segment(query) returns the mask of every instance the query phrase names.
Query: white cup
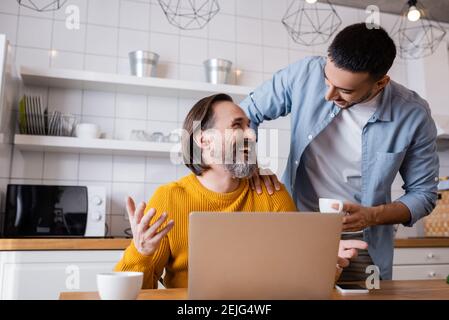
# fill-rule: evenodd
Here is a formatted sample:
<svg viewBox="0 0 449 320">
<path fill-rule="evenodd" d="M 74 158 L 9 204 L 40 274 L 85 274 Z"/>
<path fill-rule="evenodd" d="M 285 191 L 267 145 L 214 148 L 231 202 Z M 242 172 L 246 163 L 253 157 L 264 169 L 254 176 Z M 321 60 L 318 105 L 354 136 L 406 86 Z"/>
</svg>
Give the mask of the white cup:
<svg viewBox="0 0 449 320">
<path fill-rule="evenodd" d="M 319 198 L 319 208 L 321 213 L 338 213 L 342 212 L 343 208 L 343 202 L 342 200 L 334 199 L 323 198 Z M 331 206 L 334 204 L 338 204 L 338 209 L 335 209 Z"/>
<path fill-rule="evenodd" d="M 343 212 L 343 202 L 342 200 L 334 199 L 323 198 L 319 198 L 319 208 L 321 213 L 339 213 Z M 354 234 L 363 233 L 363 229 L 358 231 L 352 231 L 342 232 L 342 234 Z M 335 209 L 331 206 L 334 204 L 338 204 L 338 209 Z"/>
<path fill-rule="evenodd" d="M 90 123 L 81 123 L 77 125 L 76 130 L 76 136 L 79 138 L 96 139 L 100 137 L 100 129 L 98 125 Z"/>
<path fill-rule="evenodd" d="M 112 272 L 110 273 L 101 273 L 97 275 L 97 286 L 101 300 L 135 300 L 137 297 L 141 289 L 143 281 L 143 272 Z"/>
</svg>

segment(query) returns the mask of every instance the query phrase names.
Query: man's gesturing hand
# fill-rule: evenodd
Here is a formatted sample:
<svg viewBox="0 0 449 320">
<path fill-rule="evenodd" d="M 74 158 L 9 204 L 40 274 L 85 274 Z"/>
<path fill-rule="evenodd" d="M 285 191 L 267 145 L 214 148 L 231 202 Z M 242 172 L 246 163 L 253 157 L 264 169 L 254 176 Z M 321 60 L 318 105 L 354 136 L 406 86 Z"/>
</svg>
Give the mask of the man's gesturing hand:
<svg viewBox="0 0 449 320">
<path fill-rule="evenodd" d="M 144 211 L 146 206 L 145 202 L 140 203 L 136 208 L 134 200 L 130 197 L 127 197 L 126 206 L 133 236 L 134 244 L 139 253 L 145 256 L 149 256 L 155 252 L 159 246 L 161 241 L 166 234 L 171 230 L 174 225 L 174 221 L 170 220 L 164 228 L 158 232 L 158 230 L 167 218 L 167 214 L 164 212 L 154 223 L 150 225 L 150 222 L 157 211 L 152 207 L 145 216 Z"/>
</svg>

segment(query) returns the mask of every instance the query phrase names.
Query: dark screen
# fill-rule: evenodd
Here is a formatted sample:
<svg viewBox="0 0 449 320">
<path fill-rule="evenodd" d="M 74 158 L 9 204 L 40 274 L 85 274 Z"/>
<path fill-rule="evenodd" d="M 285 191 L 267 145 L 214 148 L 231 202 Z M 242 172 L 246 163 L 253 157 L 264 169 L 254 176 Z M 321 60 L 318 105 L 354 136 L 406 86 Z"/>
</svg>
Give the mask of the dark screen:
<svg viewBox="0 0 449 320">
<path fill-rule="evenodd" d="M 8 185 L 6 200 L 6 211 L 4 225 L 4 236 L 55 236 L 59 235 L 78 236 L 84 235 L 87 221 L 88 202 L 87 187 L 75 186 L 54 186 L 32 185 Z"/>
</svg>

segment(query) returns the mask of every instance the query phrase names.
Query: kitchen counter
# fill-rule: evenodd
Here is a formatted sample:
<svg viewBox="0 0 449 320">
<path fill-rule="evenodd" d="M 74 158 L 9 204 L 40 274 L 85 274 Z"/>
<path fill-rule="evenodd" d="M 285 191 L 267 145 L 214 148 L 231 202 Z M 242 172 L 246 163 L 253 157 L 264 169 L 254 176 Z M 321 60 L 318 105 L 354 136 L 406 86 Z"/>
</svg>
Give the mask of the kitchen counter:
<svg viewBox="0 0 449 320">
<path fill-rule="evenodd" d="M 10 239 L 3 238 L 5 239 L 0 239 L 0 251 L 27 251 L 40 250 L 44 251 L 53 250 L 124 250 L 129 244 L 132 239 L 126 238 L 32 238 Z"/>
<path fill-rule="evenodd" d="M 395 239 L 395 248 L 419 248 L 440 247 L 449 247 L 449 237 L 446 238 L 442 237 L 440 238 L 413 238 Z"/>
<path fill-rule="evenodd" d="M 424 280 L 394 281 L 381 281 L 379 290 L 372 290 L 367 294 L 351 294 L 343 295 L 339 293 L 334 289 L 331 299 L 334 300 L 449 300 L 449 285 L 443 280 Z M 183 300 L 187 299 L 187 289 L 151 289 L 149 290 L 141 290 L 137 300 Z M 97 292 L 63 292 L 59 295 L 61 300 L 97 300 L 99 297 Z"/>
<path fill-rule="evenodd" d="M 124 250 L 129 244 L 132 239 L 126 238 L 28 238 L 14 239 L 0 238 L 0 251 L 10 251 L 55 250 Z M 395 248 L 418 248 L 441 247 L 449 247 L 449 238 L 404 238 L 404 239 L 395 239 Z"/>
</svg>

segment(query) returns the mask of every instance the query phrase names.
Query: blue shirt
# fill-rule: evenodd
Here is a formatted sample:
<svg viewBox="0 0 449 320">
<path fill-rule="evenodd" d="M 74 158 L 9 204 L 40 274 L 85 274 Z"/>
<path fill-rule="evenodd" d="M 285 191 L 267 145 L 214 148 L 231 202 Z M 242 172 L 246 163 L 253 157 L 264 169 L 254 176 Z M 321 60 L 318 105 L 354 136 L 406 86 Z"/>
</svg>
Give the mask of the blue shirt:
<svg viewBox="0 0 449 320">
<path fill-rule="evenodd" d="M 391 203 L 391 185 L 399 171 L 404 182 L 403 188 L 406 194 L 397 199 L 409 208 L 412 219 L 403 225 L 410 226 L 431 212 L 436 205 L 439 163 L 436 147 L 436 127 L 431 115 L 427 102 L 416 93 L 391 80 L 385 88 L 376 110 L 362 130 L 362 176 L 360 205 L 368 207 Z M 324 99 L 327 89 L 324 76 L 325 57 L 307 57 L 275 73 L 272 79 L 265 82 L 253 91 L 240 105 L 244 109 L 251 121 L 254 129 L 262 122 L 291 114 L 291 141 L 289 157 L 282 179 L 298 207 L 297 184 L 303 181 L 297 181 L 298 173 L 304 164 L 301 160 L 304 151 L 312 140 L 333 120 L 341 109 L 332 102 Z M 391 279 L 394 243 L 394 225 L 376 225 L 364 230 L 363 237 L 369 246 L 368 251 L 375 264 L 379 267 L 382 279 Z M 303 196 L 312 198 L 317 197 L 311 191 Z M 317 211 L 318 204 L 312 208 L 304 208 L 311 211 Z M 303 186 L 302 192 L 307 192 L 308 188 Z"/>
</svg>

